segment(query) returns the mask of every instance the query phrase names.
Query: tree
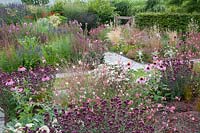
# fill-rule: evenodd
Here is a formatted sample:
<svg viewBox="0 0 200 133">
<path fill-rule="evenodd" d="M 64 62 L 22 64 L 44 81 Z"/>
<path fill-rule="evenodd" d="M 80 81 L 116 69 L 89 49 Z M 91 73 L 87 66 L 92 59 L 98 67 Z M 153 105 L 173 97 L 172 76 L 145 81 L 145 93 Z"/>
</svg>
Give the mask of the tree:
<svg viewBox="0 0 200 133">
<path fill-rule="evenodd" d="M 183 12 L 191 13 L 196 12 L 200 12 L 200 0 L 170 0 L 169 3 L 171 6 L 176 6 L 177 7 Z"/>
<path fill-rule="evenodd" d="M 21 0 L 23 4 L 24 3 L 28 5 L 44 5 L 49 3 L 49 0 Z"/>
<path fill-rule="evenodd" d="M 165 4 L 163 0 L 147 0 L 145 8 L 145 11 L 156 12 L 165 11 Z"/>
</svg>

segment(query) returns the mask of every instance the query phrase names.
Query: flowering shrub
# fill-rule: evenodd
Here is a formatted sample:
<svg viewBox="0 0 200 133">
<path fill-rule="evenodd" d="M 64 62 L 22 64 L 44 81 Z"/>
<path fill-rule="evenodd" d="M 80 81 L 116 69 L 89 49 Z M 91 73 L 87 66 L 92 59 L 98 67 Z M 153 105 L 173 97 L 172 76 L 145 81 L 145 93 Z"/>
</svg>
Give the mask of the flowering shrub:
<svg viewBox="0 0 200 133">
<path fill-rule="evenodd" d="M 30 96 L 32 97 L 31 101 L 45 101 L 49 99 L 51 99 L 51 95 L 49 95 L 52 90 L 49 89 L 52 87 L 55 75 L 54 76 L 54 71 L 52 68 L 48 67 L 43 68 L 41 67 L 35 68 L 32 70 L 27 70 L 23 67 L 19 67 L 18 71 L 16 72 L 8 73 L 0 71 L 0 89 L 1 87 L 0 94 L 0 107 L 4 109 L 5 114 L 6 118 L 6 122 L 12 118 L 16 115 L 15 111 L 19 110 L 16 108 L 18 105 L 20 100 L 17 100 L 17 98 L 15 94 L 19 94 L 22 98 L 21 99 L 21 100 L 24 98 L 23 97 Z M 26 103 L 30 101 L 29 100 L 29 98 L 25 100 L 28 100 Z M 18 109 L 21 110 L 22 108 Z"/>
<path fill-rule="evenodd" d="M 53 120 L 50 115 L 50 114 L 47 113 L 44 118 L 45 124 L 48 128 L 46 128 L 46 133 L 47 131 L 52 132 L 71 132 L 75 133 L 84 132 L 119 132 L 145 132 L 152 133 L 154 132 L 154 128 L 146 123 L 146 112 L 137 108 L 131 109 L 131 101 L 127 100 L 123 102 L 120 98 L 116 97 L 117 98 L 114 98 L 109 101 L 105 100 L 97 99 L 96 100 L 83 103 L 81 107 L 72 108 L 68 110 L 65 111 L 64 109 L 61 111 L 57 109 L 54 109 L 54 114 L 55 118 Z M 36 130 L 34 131 L 36 132 L 42 129 L 40 128 Z M 26 131 L 30 131 L 28 128 Z"/>
</svg>

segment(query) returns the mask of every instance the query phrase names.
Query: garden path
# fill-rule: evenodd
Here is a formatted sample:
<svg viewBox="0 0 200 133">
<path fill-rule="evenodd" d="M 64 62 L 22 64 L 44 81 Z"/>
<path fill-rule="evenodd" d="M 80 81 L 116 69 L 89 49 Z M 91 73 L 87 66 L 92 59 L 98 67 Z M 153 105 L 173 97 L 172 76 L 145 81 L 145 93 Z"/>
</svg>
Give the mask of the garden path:
<svg viewBox="0 0 200 133">
<path fill-rule="evenodd" d="M 3 133 L 4 121 L 4 115 L 0 110 L 0 133 Z"/>
<path fill-rule="evenodd" d="M 143 64 L 136 62 L 135 61 L 125 57 L 119 54 L 110 52 L 107 52 L 103 55 L 105 55 L 104 58 L 105 63 L 111 65 L 120 65 L 127 66 L 128 62 L 130 65 L 130 69 L 131 69 L 135 70 L 140 69 L 145 67 L 145 64 Z M 88 72 L 84 72 L 74 73 L 75 72 L 69 73 L 58 73 L 56 76 L 56 78 L 61 78 L 68 77 L 76 75 L 77 76 L 83 74 L 85 74 L 90 72 L 92 71 L 86 71 Z"/>
</svg>

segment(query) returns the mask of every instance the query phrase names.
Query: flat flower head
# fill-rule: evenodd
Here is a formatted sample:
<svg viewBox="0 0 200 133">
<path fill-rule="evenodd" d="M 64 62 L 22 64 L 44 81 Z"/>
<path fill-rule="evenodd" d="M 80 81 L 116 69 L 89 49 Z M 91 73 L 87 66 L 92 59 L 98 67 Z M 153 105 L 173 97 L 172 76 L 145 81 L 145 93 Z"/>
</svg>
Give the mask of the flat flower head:
<svg viewBox="0 0 200 133">
<path fill-rule="evenodd" d="M 18 69 L 19 72 L 23 72 L 26 71 L 26 68 L 22 66 L 21 65 Z"/>
<path fill-rule="evenodd" d="M 8 86 L 12 86 L 15 82 L 11 79 L 9 79 L 7 80 L 5 85 Z"/>
<path fill-rule="evenodd" d="M 43 82 L 51 80 L 50 79 L 50 77 L 49 77 L 45 75 L 45 76 L 42 77 L 42 80 Z"/>
</svg>

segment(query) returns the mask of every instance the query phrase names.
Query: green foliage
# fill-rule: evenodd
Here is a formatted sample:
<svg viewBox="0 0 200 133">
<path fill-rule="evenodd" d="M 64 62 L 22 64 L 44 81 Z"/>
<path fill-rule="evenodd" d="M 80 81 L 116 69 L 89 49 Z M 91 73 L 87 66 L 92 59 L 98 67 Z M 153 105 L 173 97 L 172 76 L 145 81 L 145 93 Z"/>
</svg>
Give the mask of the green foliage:
<svg viewBox="0 0 200 133">
<path fill-rule="evenodd" d="M 200 12 L 200 1 L 198 0 L 170 0 L 169 3 L 170 6 L 174 6 L 177 7 L 178 11 L 190 13 L 196 12 Z"/>
<path fill-rule="evenodd" d="M 4 70 L 2 71 L 11 72 L 17 70 L 17 69 L 20 65 L 19 59 L 16 53 L 15 48 L 11 47 L 3 49 L 0 53 L 0 69 Z"/>
<path fill-rule="evenodd" d="M 127 1 L 122 1 L 114 3 L 115 9 L 116 7 L 115 12 L 116 12 L 121 16 L 130 16 L 131 14 L 131 4 Z"/>
<path fill-rule="evenodd" d="M 72 59 L 72 58 L 76 58 L 77 57 L 73 56 L 72 51 L 70 50 L 72 50 L 70 42 L 69 37 L 59 37 L 54 40 L 55 41 L 49 42 L 49 44 L 43 47 L 43 51 L 44 57 L 46 61 L 46 63 L 52 65 L 56 65 L 57 63 L 62 64 L 66 63 L 66 61 L 68 61 Z"/>
<path fill-rule="evenodd" d="M 163 2 L 165 1 L 161 0 L 148 0 L 146 3 L 145 11 L 156 12 L 166 11 L 165 10 L 165 6 Z"/>
<path fill-rule="evenodd" d="M 28 5 L 44 5 L 49 3 L 49 0 L 21 0 L 23 4 L 24 3 Z"/>
<path fill-rule="evenodd" d="M 34 37 L 29 37 L 25 36 L 25 38 L 19 40 L 20 46 L 16 51 L 20 64 L 21 65 L 27 68 L 33 68 L 41 63 L 42 54 L 42 50 L 40 45 L 38 45 L 38 42 L 36 38 Z"/>
<path fill-rule="evenodd" d="M 149 29 L 156 27 L 161 31 L 176 31 L 180 32 L 182 31 L 184 32 L 188 30 L 188 26 L 191 22 L 192 20 L 199 25 L 200 25 L 200 15 L 198 14 L 182 14 L 174 13 L 176 14 L 160 13 L 140 13 L 142 14 L 137 14 L 135 18 L 135 22 L 137 27 L 141 29 L 145 29 L 145 28 Z M 199 28 L 198 30 L 200 30 Z"/>
<path fill-rule="evenodd" d="M 100 22 L 103 23 L 107 23 L 111 21 L 109 20 L 113 20 L 115 14 L 116 15 L 115 11 L 114 13 L 115 7 L 109 2 L 111 1 L 103 0 L 90 0 L 88 3 L 89 12 L 92 12 L 98 14 L 98 15 L 100 18 Z"/>
</svg>

